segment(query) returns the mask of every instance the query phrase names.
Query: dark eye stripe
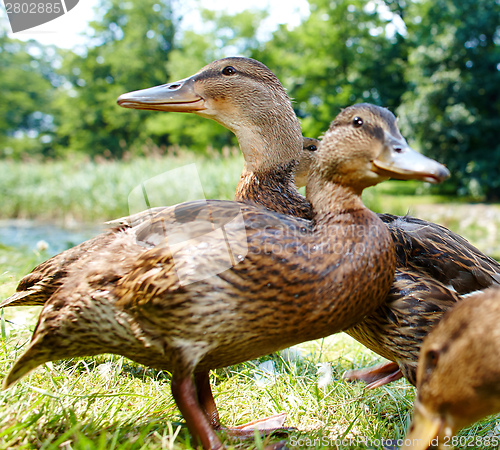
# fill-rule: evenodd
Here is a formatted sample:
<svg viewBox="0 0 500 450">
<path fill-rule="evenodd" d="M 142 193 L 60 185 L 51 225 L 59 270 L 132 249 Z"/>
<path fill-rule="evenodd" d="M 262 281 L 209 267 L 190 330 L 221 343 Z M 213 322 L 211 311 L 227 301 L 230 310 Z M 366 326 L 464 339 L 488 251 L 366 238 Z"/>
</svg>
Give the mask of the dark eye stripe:
<svg viewBox="0 0 500 450">
<path fill-rule="evenodd" d="M 222 73 L 222 70 L 218 69 L 219 70 L 209 69 L 196 75 L 195 78 L 198 81 L 202 81 L 220 77 Z M 244 77 L 255 80 L 260 83 L 269 81 L 269 80 L 265 78 L 261 76 L 255 75 L 241 71 L 237 71 L 238 77 Z M 272 83 L 275 80 L 270 80 Z"/>
</svg>

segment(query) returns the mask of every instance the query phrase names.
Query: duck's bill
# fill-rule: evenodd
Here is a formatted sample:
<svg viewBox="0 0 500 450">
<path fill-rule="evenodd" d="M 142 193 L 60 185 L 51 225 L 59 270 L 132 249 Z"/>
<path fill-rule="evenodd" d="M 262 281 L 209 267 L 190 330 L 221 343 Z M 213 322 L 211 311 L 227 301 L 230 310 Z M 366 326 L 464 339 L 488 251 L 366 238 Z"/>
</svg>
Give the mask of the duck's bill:
<svg viewBox="0 0 500 450">
<path fill-rule="evenodd" d="M 403 445 L 400 448 L 400 450 L 425 450 L 430 447 L 435 448 L 441 448 L 438 437 L 440 430 L 443 426 L 443 421 L 438 417 L 434 417 L 417 402 L 415 404 L 413 420 L 408 433 L 405 437 Z"/>
<path fill-rule="evenodd" d="M 392 138 L 387 140 L 386 144 L 382 152 L 373 163 L 376 172 L 381 175 L 386 177 L 403 180 L 415 179 L 432 183 L 438 183 L 448 178 L 451 174 L 445 166 L 413 150 L 404 140 L 399 140 Z"/>
<path fill-rule="evenodd" d="M 194 79 L 191 77 L 179 81 L 123 94 L 117 100 L 118 105 L 126 108 L 175 112 L 191 112 L 206 110 L 204 99 L 197 94 L 194 89 Z"/>
</svg>

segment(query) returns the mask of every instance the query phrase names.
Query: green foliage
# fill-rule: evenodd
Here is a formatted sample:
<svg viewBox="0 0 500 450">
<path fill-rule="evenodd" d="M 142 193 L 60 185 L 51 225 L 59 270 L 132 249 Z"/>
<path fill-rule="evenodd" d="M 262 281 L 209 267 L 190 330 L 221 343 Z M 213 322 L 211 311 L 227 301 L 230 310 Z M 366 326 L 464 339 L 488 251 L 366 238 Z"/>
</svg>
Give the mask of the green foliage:
<svg viewBox="0 0 500 450">
<path fill-rule="evenodd" d="M 0 32 L 0 73 L 5 107 L 0 112 L 0 156 L 64 156 L 75 152 L 94 156 L 119 157 L 146 154 L 152 143 L 162 149 L 170 145 L 188 146 L 191 150 L 206 153 L 207 147 L 217 150 L 236 143 L 233 135 L 219 125 L 192 115 L 129 110 L 116 106 L 116 98 L 122 93 L 165 83 L 189 76 L 214 59 L 237 54 L 253 57 L 264 62 L 277 74 L 292 97 L 305 134 L 314 137 L 322 134 L 340 109 L 355 102 L 366 101 L 398 110 L 404 134 L 414 140 L 423 151 L 447 164 L 454 175 L 452 180 L 438 189 L 440 193 L 491 199 L 500 199 L 500 145 L 495 135 L 500 123 L 500 102 L 498 91 L 500 80 L 500 0 L 467 0 L 458 3 L 451 0 L 417 1 L 309 0 L 310 14 L 295 29 L 283 24 L 269 37 L 262 38 L 261 28 L 268 11 L 254 10 L 231 14 L 199 8 L 202 24 L 194 29 L 182 28 L 176 0 L 100 0 L 99 16 L 89 32 L 87 45 L 74 51 L 58 50 L 31 42 L 23 43 L 7 37 L 4 31 Z"/>
<path fill-rule="evenodd" d="M 2 107 L 0 111 L 0 156 L 16 156 L 20 154 L 27 154 L 46 153 L 49 145 L 53 138 L 54 126 L 54 110 L 51 103 L 54 91 L 54 86 L 58 81 L 55 76 L 51 64 L 54 60 L 56 53 L 54 47 L 45 47 L 34 41 L 22 42 L 18 40 L 9 38 L 4 31 L 0 29 L 0 86 L 2 86 Z"/>
<path fill-rule="evenodd" d="M 389 25 L 393 16 L 382 16 L 374 1 L 369 6 L 363 0 L 310 0 L 311 15 L 296 28 L 290 30 L 283 24 L 262 52 L 258 53 L 259 58 L 272 67 L 289 90 L 289 95 L 295 100 L 297 113 L 301 118 L 305 135 L 318 136 L 326 130 L 330 122 L 342 108 L 353 103 L 363 101 L 391 107 L 397 106 L 405 86 L 401 69 L 406 57 L 404 41 L 400 35 L 392 33 Z"/>
<path fill-rule="evenodd" d="M 447 184 L 448 188 L 462 195 L 468 194 L 479 198 L 500 199 L 500 142 L 497 135 L 500 128 L 500 27 L 500 2 L 488 0 L 465 0 L 458 3 L 451 0 L 430 0 L 412 3 L 407 35 L 412 42 L 407 72 L 407 77 L 411 87 L 403 97 L 403 103 L 399 111 L 404 121 L 402 125 L 407 133 L 413 135 L 427 154 L 445 162 L 453 174 L 452 182 Z"/>
<path fill-rule="evenodd" d="M 91 24 L 92 30 L 90 44 L 82 54 L 66 52 L 61 72 L 69 83 L 67 88 L 61 91 L 58 103 L 60 123 L 57 131 L 60 144 L 57 149 L 63 154 L 66 148 L 91 155 L 102 154 L 109 156 L 122 156 L 126 151 L 138 152 L 147 135 L 142 124 L 148 113 L 123 109 L 116 105 L 116 98 L 123 93 L 164 83 L 168 77 L 166 65 L 175 35 L 175 23 L 171 0 L 132 0 L 125 2 L 118 0 L 102 0 L 99 9 L 102 13 L 101 19 Z M 157 141 L 158 145 L 167 144 L 168 136 L 162 136 Z"/>
</svg>

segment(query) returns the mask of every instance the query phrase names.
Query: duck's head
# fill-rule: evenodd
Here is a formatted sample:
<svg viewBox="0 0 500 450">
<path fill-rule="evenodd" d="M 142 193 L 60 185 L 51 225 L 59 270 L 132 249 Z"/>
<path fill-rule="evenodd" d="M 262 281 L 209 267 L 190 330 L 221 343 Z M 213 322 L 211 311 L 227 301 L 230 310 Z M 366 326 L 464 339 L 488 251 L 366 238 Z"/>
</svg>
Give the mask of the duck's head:
<svg viewBox="0 0 500 450">
<path fill-rule="evenodd" d="M 465 299 L 450 310 L 425 339 L 420 353 L 417 374 L 417 386 L 418 394 L 414 407 L 413 421 L 401 450 L 417 449 L 422 450 L 427 449 L 430 443 L 439 443 L 443 449 L 445 441 L 451 444 L 451 439 L 460 429 L 470 425 L 486 416 L 500 411 L 500 303 L 500 289 L 496 287 Z"/>
<path fill-rule="evenodd" d="M 121 95 L 118 99 L 118 105 L 128 108 L 192 113 L 215 120 L 236 134 L 248 166 L 257 165 L 260 169 L 299 160 L 302 146 L 302 138 L 300 126 L 287 95 L 278 78 L 263 64 L 253 59 L 241 57 L 229 57 L 212 62 L 190 77 L 170 83 Z"/>
<path fill-rule="evenodd" d="M 449 171 L 441 164 L 417 152 L 410 148 L 398 129 L 395 116 L 387 109 L 369 104 L 357 104 L 343 110 L 335 119 L 326 133 L 316 154 L 311 169 L 327 180 L 339 181 L 344 185 L 350 185 L 358 191 L 387 179 L 392 178 L 404 180 L 415 179 L 436 183 L 446 179 L 449 175 Z"/>
<path fill-rule="evenodd" d="M 299 187 L 305 186 L 307 183 L 308 174 L 312 163 L 314 159 L 317 150 L 320 144 L 320 140 L 312 138 L 303 137 L 303 145 L 302 150 L 301 157 L 295 169 L 295 184 Z"/>
</svg>

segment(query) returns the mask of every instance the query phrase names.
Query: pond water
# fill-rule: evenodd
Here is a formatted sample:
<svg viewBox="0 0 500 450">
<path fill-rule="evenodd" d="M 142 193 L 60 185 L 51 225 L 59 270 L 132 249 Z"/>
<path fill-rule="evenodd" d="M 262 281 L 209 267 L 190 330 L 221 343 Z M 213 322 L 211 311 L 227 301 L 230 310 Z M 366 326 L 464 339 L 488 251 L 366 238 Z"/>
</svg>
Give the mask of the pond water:
<svg viewBox="0 0 500 450">
<path fill-rule="evenodd" d="M 48 255 L 53 255 L 82 242 L 100 233 L 106 226 L 82 224 L 76 224 L 70 227 L 65 227 L 55 224 L 25 220 L 13 219 L 13 220 L 0 220 L 0 244 L 8 246 L 19 247 L 23 247 L 27 249 L 36 249 L 41 241 L 47 242 L 48 246 L 46 251 Z"/>
</svg>

